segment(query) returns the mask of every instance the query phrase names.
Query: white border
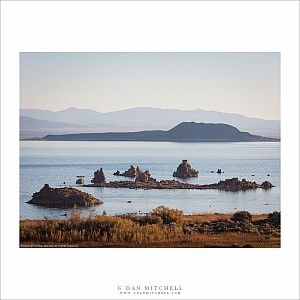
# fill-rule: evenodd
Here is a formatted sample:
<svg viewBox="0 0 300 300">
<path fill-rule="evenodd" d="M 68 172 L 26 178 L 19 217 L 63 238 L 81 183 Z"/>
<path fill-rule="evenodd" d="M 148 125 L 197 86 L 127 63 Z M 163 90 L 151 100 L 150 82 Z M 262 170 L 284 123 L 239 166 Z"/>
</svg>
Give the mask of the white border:
<svg viewBox="0 0 300 300">
<path fill-rule="evenodd" d="M 1 115 L 1 180 L 1 234 L 2 254 L 1 261 L 2 299 L 105 299 L 120 298 L 116 290 L 118 284 L 161 284 L 182 285 L 185 292 L 178 298 L 203 299 L 255 299 L 298 299 L 299 261 L 299 157 L 299 92 L 298 88 L 299 78 L 299 2 L 280 1 L 184 2 L 173 1 L 159 2 L 86 2 L 72 1 L 46 2 L 7 2 L 2 2 L 1 21 L 1 85 L 2 110 Z M 18 171 L 19 57 L 19 53 L 28 51 L 89 51 L 150 51 L 251 52 L 268 51 L 281 53 L 282 186 L 281 199 L 283 219 L 282 249 L 19 249 L 18 244 Z"/>
</svg>

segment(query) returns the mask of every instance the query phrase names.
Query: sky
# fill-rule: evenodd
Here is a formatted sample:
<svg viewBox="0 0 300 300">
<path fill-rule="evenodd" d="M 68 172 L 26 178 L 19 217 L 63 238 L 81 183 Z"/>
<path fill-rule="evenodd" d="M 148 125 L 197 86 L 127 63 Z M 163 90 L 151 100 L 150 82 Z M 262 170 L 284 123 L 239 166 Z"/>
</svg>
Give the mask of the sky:
<svg viewBox="0 0 300 300">
<path fill-rule="evenodd" d="M 280 53 L 234 53 L 212 53 L 195 52 L 161 53 L 156 52 L 144 53 L 133 52 L 129 53 L 30 53 L 22 52 L 20 56 L 20 86 L 21 108 L 33 108 L 57 111 L 73 107 L 96 110 L 100 112 L 106 112 L 137 107 L 150 107 L 184 109 L 201 109 L 242 114 L 246 116 L 280 120 Z"/>
</svg>

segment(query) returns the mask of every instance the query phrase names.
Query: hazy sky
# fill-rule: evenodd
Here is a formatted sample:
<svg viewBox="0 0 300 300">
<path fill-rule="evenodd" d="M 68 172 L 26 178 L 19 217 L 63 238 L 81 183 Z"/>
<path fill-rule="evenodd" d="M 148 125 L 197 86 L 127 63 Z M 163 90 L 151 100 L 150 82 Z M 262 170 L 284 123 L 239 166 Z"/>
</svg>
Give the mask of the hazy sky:
<svg viewBox="0 0 300 300">
<path fill-rule="evenodd" d="M 249 116 L 271 119 L 280 119 L 280 53 L 275 53 L 21 53 L 20 59 L 21 69 L 21 108 L 32 108 L 47 109 L 56 111 L 72 107 L 93 109 L 102 112 L 112 111 L 135 107 L 149 107 L 191 109 L 203 109 L 239 113 Z"/>
</svg>

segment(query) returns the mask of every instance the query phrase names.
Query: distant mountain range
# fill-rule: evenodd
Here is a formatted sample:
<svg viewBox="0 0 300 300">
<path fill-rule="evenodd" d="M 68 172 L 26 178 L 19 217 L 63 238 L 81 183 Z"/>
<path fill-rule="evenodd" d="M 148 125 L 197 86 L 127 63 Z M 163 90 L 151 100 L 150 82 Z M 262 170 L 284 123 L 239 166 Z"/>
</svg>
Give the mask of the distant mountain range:
<svg viewBox="0 0 300 300">
<path fill-rule="evenodd" d="M 48 135 L 41 139 L 43 140 L 50 141 L 158 141 L 181 142 L 246 142 L 269 141 L 277 141 L 277 139 L 269 138 L 251 134 L 247 132 L 242 132 L 230 125 L 224 124 L 203 123 L 189 122 L 182 122 L 173 128 L 166 131 L 160 130 L 129 132 L 118 132 L 96 133 L 65 134 L 61 135 Z"/>
<path fill-rule="evenodd" d="M 44 120 L 37 119 L 25 116 L 20 116 L 20 132 L 21 138 L 42 137 L 50 133 L 57 134 L 72 132 L 76 132 L 85 131 L 85 127 L 81 125 L 62 122 L 55 122 Z"/>
<path fill-rule="evenodd" d="M 42 137 L 48 134 L 81 133 L 104 132 L 123 132 L 147 130 L 167 130 L 182 122 L 190 121 L 208 123 L 220 123 L 232 125 L 242 131 L 250 132 L 251 134 L 277 138 L 280 138 L 280 121 L 276 120 L 267 120 L 256 118 L 250 118 L 239 114 L 208 111 L 200 109 L 192 110 L 164 109 L 144 107 L 140 107 L 112 112 L 102 113 L 93 110 L 85 109 L 71 108 L 56 112 L 47 110 L 33 109 L 21 109 L 21 120 L 20 132 L 21 138 Z"/>
</svg>

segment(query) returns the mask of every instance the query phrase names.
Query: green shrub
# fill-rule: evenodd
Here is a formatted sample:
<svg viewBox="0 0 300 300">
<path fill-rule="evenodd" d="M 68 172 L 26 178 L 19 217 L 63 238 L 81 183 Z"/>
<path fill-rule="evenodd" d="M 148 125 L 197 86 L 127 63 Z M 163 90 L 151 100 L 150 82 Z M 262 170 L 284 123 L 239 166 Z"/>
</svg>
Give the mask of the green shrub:
<svg viewBox="0 0 300 300">
<path fill-rule="evenodd" d="M 232 217 L 231 218 L 232 221 L 239 222 L 237 221 L 243 222 L 247 221 L 251 222 L 252 220 L 252 215 L 247 211 L 239 211 L 235 213 L 234 213 Z"/>
</svg>

